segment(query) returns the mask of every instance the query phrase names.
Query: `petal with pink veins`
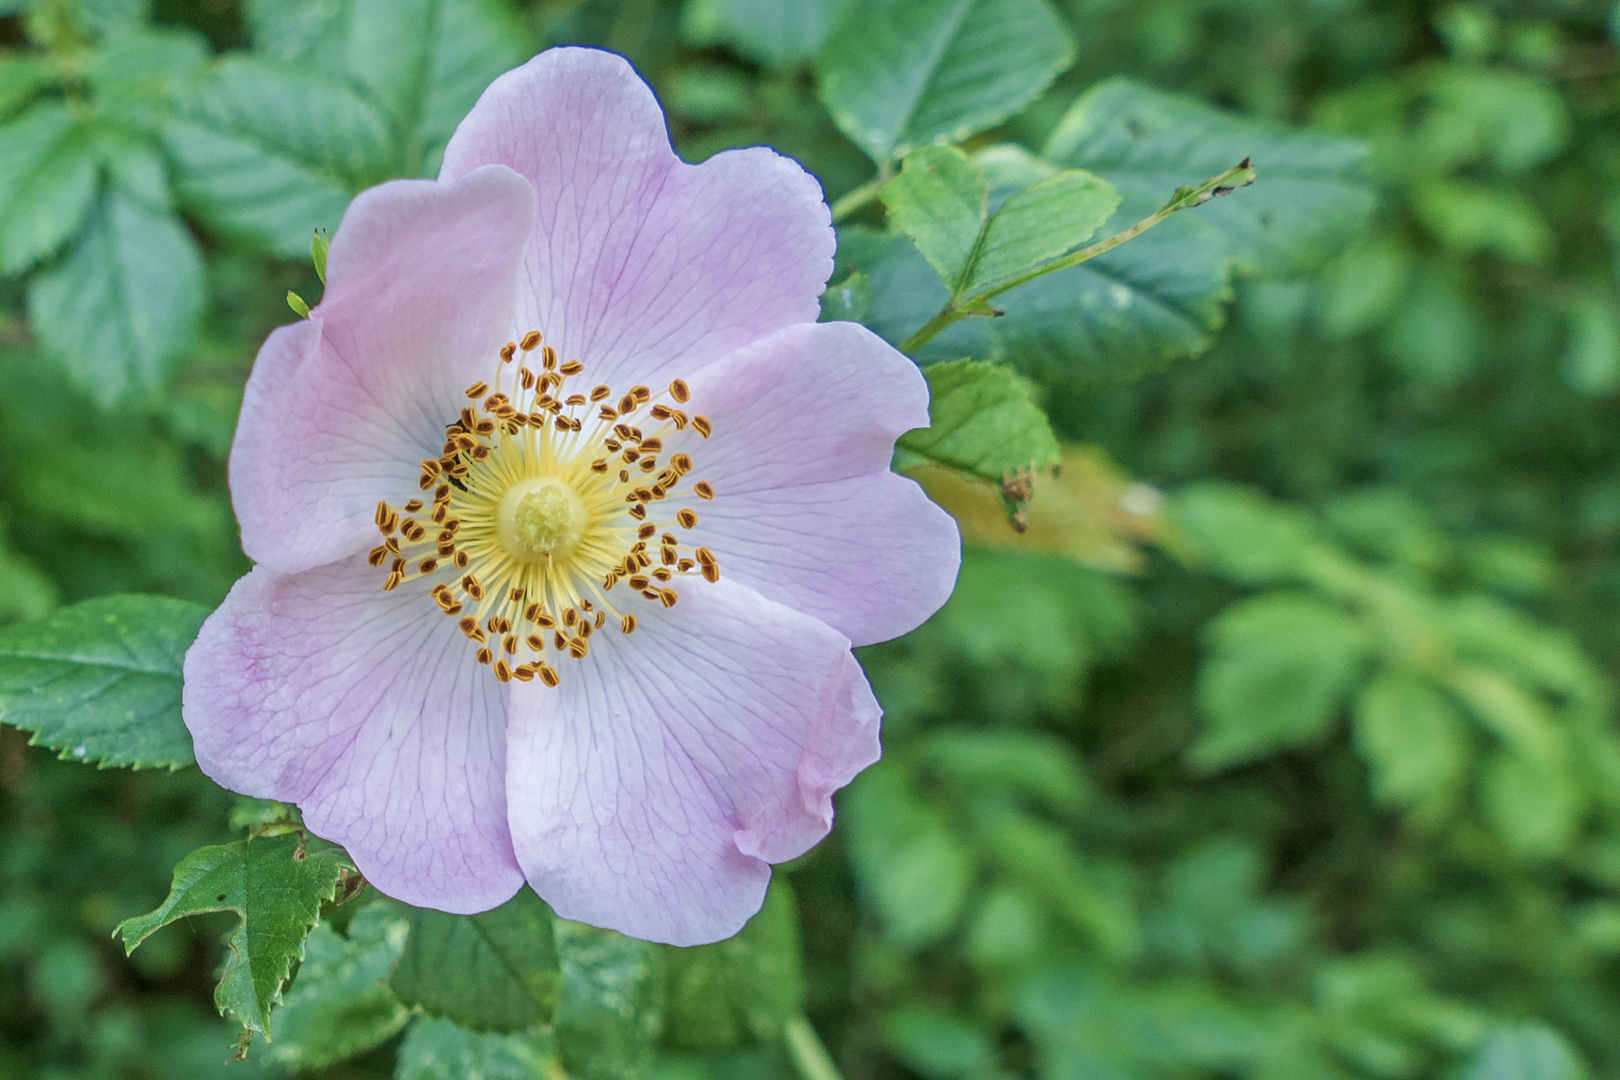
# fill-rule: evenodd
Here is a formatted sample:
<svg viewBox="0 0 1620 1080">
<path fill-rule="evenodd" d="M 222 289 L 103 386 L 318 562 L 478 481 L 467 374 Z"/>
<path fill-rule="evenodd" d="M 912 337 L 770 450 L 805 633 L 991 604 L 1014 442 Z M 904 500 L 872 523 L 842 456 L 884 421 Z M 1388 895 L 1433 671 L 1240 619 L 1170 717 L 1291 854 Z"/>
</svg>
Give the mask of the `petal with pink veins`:
<svg viewBox="0 0 1620 1080">
<path fill-rule="evenodd" d="M 562 663 L 560 687 L 514 684 L 508 751 L 508 795 L 515 851 L 531 885 L 561 916 L 680 946 L 728 938 L 760 908 L 772 863 L 796 857 L 820 840 L 832 826 L 832 793 L 877 758 L 880 710 L 842 634 L 735 583 L 683 583 L 674 609 L 632 601 L 640 626 L 625 636 L 610 625 L 593 637 L 586 660 Z"/>
<path fill-rule="evenodd" d="M 523 883 L 507 827 L 505 784 L 506 694 L 453 621 L 440 615 L 419 581 L 385 594 L 376 569 L 356 558 L 289 576 L 259 566 L 238 582 L 222 606 L 206 621 L 184 664 L 183 712 L 202 772 L 228 789 L 256 797 L 296 803 L 312 833 L 343 845 L 363 874 L 386 894 L 415 905 L 462 913 L 487 910 L 509 899 Z"/>
<path fill-rule="evenodd" d="M 307 320 L 277 329 L 261 348 L 247 386 L 230 459 L 231 491 L 246 553 L 257 562 L 290 574 L 347 556 L 375 542 L 372 520 L 378 500 L 400 503 L 416 495 L 420 461 L 439 456 L 446 426 L 464 403 L 466 386 L 492 376 L 512 328 L 521 258 L 533 220 L 534 194 L 529 184 L 509 169 L 493 165 L 451 184 L 398 180 L 366 191 L 354 199 L 330 245 L 326 295 Z"/>
<path fill-rule="evenodd" d="M 671 148 L 664 118 L 650 89 L 622 57 L 594 49 L 558 47 L 495 80 L 459 128 L 446 149 L 441 179 L 453 179 L 489 162 L 508 165 L 532 181 L 540 198 L 533 239 L 525 264 L 527 305 L 521 315 L 565 356 L 583 361 L 589 380 L 609 382 L 621 394 L 631 382 L 657 383 L 688 375 L 733 350 L 783 327 L 817 319 L 819 295 L 832 269 L 834 241 L 829 212 L 818 182 L 794 162 L 764 147 L 725 151 L 696 166 L 681 163 Z"/>
<path fill-rule="evenodd" d="M 956 523 L 912 481 L 889 472 L 895 439 L 907 430 L 928 425 L 926 381 L 914 364 L 861 325 L 837 322 L 791 327 L 735 353 L 691 379 L 691 408 L 713 422 L 713 436 L 704 441 L 690 429 L 668 442 L 671 452 L 685 450 L 696 464 L 690 479 L 710 481 L 718 496 L 710 503 L 689 497 L 680 502 L 699 513 L 699 526 L 688 536 L 715 552 L 723 575 L 823 621 L 859 645 L 890 639 L 918 626 L 950 597 L 961 556 Z"/>
</svg>

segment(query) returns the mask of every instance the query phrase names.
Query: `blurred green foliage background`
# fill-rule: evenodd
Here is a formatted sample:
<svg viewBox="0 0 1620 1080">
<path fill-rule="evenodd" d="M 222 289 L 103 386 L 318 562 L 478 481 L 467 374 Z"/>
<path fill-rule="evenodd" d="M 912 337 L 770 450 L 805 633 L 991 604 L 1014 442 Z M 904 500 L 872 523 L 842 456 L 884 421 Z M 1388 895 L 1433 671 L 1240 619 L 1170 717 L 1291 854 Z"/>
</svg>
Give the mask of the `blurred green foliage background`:
<svg viewBox="0 0 1620 1080">
<path fill-rule="evenodd" d="M 1118 74 L 1254 117 L 1366 139 L 1377 205 L 1358 237 L 1306 265 L 1234 263 L 1225 302 L 1183 312 L 1196 356 L 1103 365 L 1010 348 L 1068 447 L 1062 479 L 1039 481 L 1032 513 L 1085 524 L 1018 538 L 960 503 L 970 542 L 957 594 L 934 621 L 862 656 L 886 709 L 885 758 L 844 793 L 833 838 L 785 872 L 799 900 L 807 1013 L 849 1080 L 1177 1080 L 1181 1078 L 1551 1080 L 1620 1077 L 1620 750 L 1612 686 L 1620 650 L 1620 7 L 1597 0 L 1052 0 L 1079 43 L 1073 65 L 1013 120 L 967 144 L 1043 146 L 1079 94 Z M 304 229 L 265 218 L 251 171 L 233 173 L 204 136 L 164 135 L 164 154 L 190 157 L 190 187 L 166 191 L 156 101 L 218 53 L 333 62 L 284 42 L 249 41 L 250 12 L 235 0 L 0 2 L 0 110 L 11 116 L 51 77 L 28 67 L 75 64 L 67 107 L 98 118 L 87 151 L 66 147 L 35 190 L 14 181 L 19 140 L 0 145 L 0 457 L 0 620 L 18 620 L 109 591 L 150 591 L 215 603 L 243 569 L 223 476 L 240 390 L 259 340 L 287 314 L 284 293 L 318 296 Z M 226 838 L 230 799 L 198 774 L 98 771 L 67 762 L 0 728 L 0 1078 L 262 1076 L 274 1065 L 223 1065 L 232 1035 L 209 1000 L 225 919 L 168 927 L 127 961 L 108 935 L 118 920 L 154 907 L 187 851 Z M 377 132 L 357 125 L 349 160 L 329 163 L 327 216 L 365 183 L 432 170 L 443 140 L 489 78 L 549 43 L 596 43 L 630 56 L 665 102 L 677 146 L 688 159 L 763 141 L 803 161 L 836 199 L 868 181 L 873 166 L 831 121 L 808 63 L 778 38 L 738 35 L 733 0 L 489 0 L 450 58 L 449 92 Z M 778 1076 L 775 1059 L 666 1044 L 663 1076 Z M 883 217 L 876 202 L 851 214 L 840 261 L 872 269 Z M 161 46 L 122 57 L 89 47 L 112 27 L 145 22 L 168 31 Z M 131 264 L 111 286 L 62 243 L 82 233 Z M 318 1076 L 391 1076 L 398 1039 Z M 231 60 L 243 95 L 279 92 L 249 61 Z"/>
</svg>

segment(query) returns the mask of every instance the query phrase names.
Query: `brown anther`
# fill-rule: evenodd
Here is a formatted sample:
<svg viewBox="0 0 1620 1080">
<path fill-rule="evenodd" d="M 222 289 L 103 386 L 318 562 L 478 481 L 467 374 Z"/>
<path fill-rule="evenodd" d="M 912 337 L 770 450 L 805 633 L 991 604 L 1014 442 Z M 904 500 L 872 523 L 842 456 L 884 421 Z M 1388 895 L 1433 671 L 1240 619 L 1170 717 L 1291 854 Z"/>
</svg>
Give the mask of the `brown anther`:
<svg viewBox="0 0 1620 1080">
<path fill-rule="evenodd" d="M 447 484 L 439 486 L 435 492 L 434 499 L 435 503 L 447 503 L 450 497 L 451 487 Z"/>
<path fill-rule="evenodd" d="M 500 358 L 503 363 L 511 362 L 515 354 L 517 346 L 515 342 L 509 342 L 504 345 L 500 351 Z M 469 394 L 468 397 L 475 397 L 479 395 Z"/>
<path fill-rule="evenodd" d="M 582 660 L 587 656 L 589 647 L 587 641 L 581 637 L 573 637 L 568 640 L 567 645 L 567 650 L 572 657 L 577 660 Z"/>
<path fill-rule="evenodd" d="M 403 576 L 407 567 L 406 561 L 402 558 L 396 558 L 393 562 L 391 568 L 392 572 Z"/>
<path fill-rule="evenodd" d="M 670 460 L 671 468 L 675 470 L 678 474 L 683 474 L 690 471 L 693 467 L 691 458 L 686 453 L 677 453 Z"/>
<path fill-rule="evenodd" d="M 403 573 L 399 570 L 395 570 L 390 572 L 383 586 L 383 591 L 391 591 L 399 585 L 403 581 L 404 577 Z"/>
<path fill-rule="evenodd" d="M 645 506 L 638 504 L 630 509 L 629 513 L 631 517 L 639 520 L 645 518 L 646 512 Z"/>
<path fill-rule="evenodd" d="M 537 635 L 531 634 L 526 637 L 525 641 L 529 648 L 536 652 L 540 652 L 544 650 L 544 639 Z"/>
<path fill-rule="evenodd" d="M 469 565 L 470 557 L 468 553 L 457 549 L 454 553 L 454 561 L 457 567 L 465 569 Z"/>
<path fill-rule="evenodd" d="M 712 434 L 712 425 L 706 417 L 699 415 L 693 417 L 692 422 L 693 428 L 698 431 L 701 436 L 706 439 Z"/>
<path fill-rule="evenodd" d="M 423 574 L 430 573 L 437 569 L 438 563 L 436 559 L 431 557 L 421 560 L 419 567 L 419 572 Z"/>
<path fill-rule="evenodd" d="M 646 590 L 649 586 L 649 579 L 645 576 L 639 574 L 629 578 L 628 583 L 631 588 L 637 590 Z"/>
<path fill-rule="evenodd" d="M 666 567 L 675 565 L 679 559 L 677 553 L 674 548 L 666 547 L 662 547 L 660 553 L 660 562 Z"/>
<path fill-rule="evenodd" d="M 671 577 L 671 571 L 666 567 L 662 566 L 652 571 L 652 577 L 661 582 L 668 582 Z"/>
<path fill-rule="evenodd" d="M 431 520 L 438 524 L 442 524 L 446 517 L 448 512 L 448 503 L 441 502 L 435 504 L 434 509 L 431 516 Z"/>
<path fill-rule="evenodd" d="M 593 625 L 589 622 L 582 622 L 578 629 L 578 634 L 580 638 L 588 639 L 594 631 Z"/>
<path fill-rule="evenodd" d="M 403 509 L 407 513 L 414 513 L 420 511 L 424 505 L 420 499 L 412 499 L 406 503 Z"/>
<path fill-rule="evenodd" d="M 706 481 L 700 481 L 695 484 L 693 489 L 695 493 L 705 500 L 711 500 L 716 496 L 713 487 Z"/>
<path fill-rule="evenodd" d="M 678 600 L 678 596 L 674 590 L 665 588 L 659 591 L 658 598 L 665 608 L 673 608 L 676 604 Z"/>
<path fill-rule="evenodd" d="M 649 411 L 649 414 L 652 418 L 660 421 L 669 419 L 671 415 L 671 410 L 666 406 L 661 403 L 653 406 Z"/>
<path fill-rule="evenodd" d="M 420 467 L 422 474 L 426 477 L 431 477 L 435 478 L 439 476 L 442 470 L 440 462 L 435 459 L 426 459 L 421 462 Z"/>
<path fill-rule="evenodd" d="M 584 370 L 584 364 L 575 358 L 561 365 L 558 370 L 562 375 L 571 377 L 580 373 Z"/>
<path fill-rule="evenodd" d="M 554 348 L 548 345 L 542 350 L 543 365 L 546 371 L 552 371 L 557 366 L 557 354 Z"/>
<path fill-rule="evenodd" d="M 383 546 L 393 555 L 398 556 L 402 553 L 397 537 L 390 536 L 385 541 Z"/>
<path fill-rule="evenodd" d="M 520 681 L 527 682 L 532 680 L 535 675 L 535 669 L 530 665 L 521 665 L 513 671 L 513 677 Z"/>
<path fill-rule="evenodd" d="M 458 625 L 464 634 L 474 640 L 480 641 L 484 640 L 483 632 L 474 616 L 468 615 L 459 620 Z"/>
<path fill-rule="evenodd" d="M 566 649 L 568 640 L 560 631 L 554 633 L 553 638 L 553 644 L 556 649 L 561 651 Z"/>
<path fill-rule="evenodd" d="M 486 665 L 490 663 L 493 658 L 493 652 L 487 647 L 482 647 L 477 652 L 476 656 L 479 663 Z"/>
<path fill-rule="evenodd" d="M 683 411 L 679 410 L 670 410 L 670 418 L 678 430 L 683 430 L 689 424 L 689 419 Z"/>
<path fill-rule="evenodd" d="M 559 677 L 556 671 L 547 664 L 543 662 L 538 666 L 538 673 L 541 680 L 546 686 L 554 688 L 559 684 Z"/>
<path fill-rule="evenodd" d="M 488 446 L 480 445 L 471 452 L 472 459 L 477 462 L 481 462 L 487 459 L 493 453 Z"/>
<path fill-rule="evenodd" d="M 523 588 L 519 587 L 513 587 L 509 593 L 509 600 L 513 603 L 520 603 L 524 600 L 525 592 Z"/>
<path fill-rule="evenodd" d="M 571 628 L 579 621 L 579 614 L 575 609 L 571 608 L 564 611 L 562 618 L 562 622 L 565 627 Z"/>
<path fill-rule="evenodd" d="M 684 403 L 688 401 L 690 396 L 689 389 L 686 383 L 682 380 L 676 379 L 669 385 L 669 392 L 676 402 L 680 403 Z"/>
<path fill-rule="evenodd" d="M 683 558 L 678 561 L 677 570 L 682 573 L 690 572 L 696 565 L 692 559 Z"/>
<path fill-rule="evenodd" d="M 595 627 L 599 629 L 604 625 L 606 618 L 606 612 L 600 610 L 596 615 L 594 622 Z"/>
<path fill-rule="evenodd" d="M 542 612 L 542 605 L 538 602 L 531 602 L 524 610 L 523 618 L 528 621 L 535 621 Z"/>
<path fill-rule="evenodd" d="M 542 336 L 537 330 L 531 330 L 524 335 L 520 342 L 520 346 L 524 352 L 528 352 L 532 351 L 542 343 Z"/>
<path fill-rule="evenodd" d="M 493 433 L 496 427 L 495 421 L 488 419 L 482 419 L 475 425 L 474 430 L 477 434 L 487 435 Z"/>
<path fill-rule="evenodd" d="M 505 683 L 509 681 L 512 677 L 512 671 L 505 658 L 495 661 L 494 670 L 494 674 L 500 682 Z"/>
<path fill-rule="evenodd" d="M 484 589 L 473 574 L 467 574 L 461 579 L 460 584 L 465 593 L 475 600 L 482 600 L 484 596 Z M 458 552 L 458 563 L 459 556 L 466 553 Z"/>
<path fill-rule="evenodd" d="M 532 620 L 534 622 L 543 629 L 553 629 L 556 624 L 554 618 L 542 612 Z"/>
<path fill-rule="evenodd" d="M 425 536 L 426 532 L 425 528 L 419 523 L 413 520 L 406 520 L 401 527 L 401 532 L 413 543 L 418 542 Z"/>
<path fill-rule="evenodd" d="M 604 405 L 600 407 L 598 415 L 599 419 L 603 421 L 612 421 L 618 418 L 619 413 L 609 406 Z"/>
<path fill-rule="evenodd" d="M 385 546 L 380 546 L 371 550 L 368 555 L 368 563 L 374 567 L 379 567 L 387 558 L 388 554 L 388 550 Z"/>
<path fill-rule="evenodd" d="M 572 394 L 564 402 L 567 406 L 572 407 L 582 406 L 587 403 L 584 395 L 580 394 Z"/>
<path fill-rule="evenodd" d="M 628 482 L 629 478 L 629 473 L 627 469 L 619 469 L 619 478 L 620 482 Z"/>
<path fill-rule="evenodd" d="M 515 654 L 520 640 L 514 635 L 509 634 L 503 637 L 502 646 L 505 653 L 509 654 Z"/>
<path fill-rule="evenodd" d="M 649 539 L 657 533 L 657 526 L 653 524 L 649 523 L 641 526 L 638 530 L 637 535 L 642 540 Z"/>
<path fill-rule="evenodd" d="M 710 583 L 716 582 L 719 578 L 719 572 L 717 564 L 710 562 L 706 562 L 701 565 L 700 571 L 703 578 Z"/>
<path fill-rule="evenodd" d="M 617 411 L 621 414 L 626 414 L 632 411 L 636 405 L 636 400 L 632 395 L 626 394 L 619 399 L 617 406 Z"/>
<path fill-rule="evenodd" d="M 648 457 L 641 460 L 638 466 L 639 470 L 645 473 L 649 473 L 658 467 L 656 458 Z"/>
<path fill-rule="evenodd" d="M 592 462 L 590 466 L 591 471 L 598 473 L 605 473 L 608 469 L 608 465 L 605 459 L 597 459 Z"/>
<path fill-rule="evenodd" d="M 634 387 L 629 391 L 629 395 L 638 403 L 644 403 L 650 400 L 651 393 L 648 387 L 640 385 Z"/>
<path fill-rule="evenodd" d="M 453 616 L 461 612 L 463 606 L 459 601 L 444 608 L 444 613 L 448 616 Z"/>
<path fill-rule="evenodd" d="M 598 385 L 591 390 L 590 397 L 590 401 L 594 403 L 604 400 L 612 395 L 611 389 L 605 385 Z"/>
<path fill-rule="evenodd" d="M 523 389 L 528 390 L 534 386 L 535 380 L 534 373 L 524 367 L 519 374 L 519 380 Z"/>
<path fill-rule="evenodd" d="M 623 616 L 621 624 L 621 633 L 628 634 L 635 630 L 637 623 L 634 615 L 628 614 Z"/>
<path fill-rule="evenodd" d="M 469 399 L 476 400 L 488 393 L 488 384 L 482 381 L 478 381 L 467 388 L 464 395 Z M 503 360 L 509 358 L 504 349 L 503 351 Z"/>
<path fill-rule="evenodd" d="M 622 457 L 626 463 L 635 463 L 640 457 L 640 453 L 635 448 L 624 450 Z"/>
<path fill-rule="evenodd" d="M 683 508 L 677 512 L 676 517 L 678 522 L 683 528 L 690 529 L 695 527 L 698 522 L 698 517 L 695 511 L 688 508 Z"/>
</svg>

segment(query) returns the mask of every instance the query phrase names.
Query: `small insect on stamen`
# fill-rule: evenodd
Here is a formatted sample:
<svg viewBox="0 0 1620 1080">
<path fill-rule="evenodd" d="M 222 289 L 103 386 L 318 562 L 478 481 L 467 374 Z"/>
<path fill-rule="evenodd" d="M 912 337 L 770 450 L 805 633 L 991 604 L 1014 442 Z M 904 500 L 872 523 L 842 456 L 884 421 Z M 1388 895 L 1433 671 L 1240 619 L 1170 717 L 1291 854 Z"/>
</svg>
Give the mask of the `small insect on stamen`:
<svg viewBox="0 0 1620 1080">
<path fill-rule="evenodd" d="M 542 336 L 538 331 L 532 330 L 525 334 L 521 340 L 520 346 L 524 352 L 528 352 L 532 351 L 542 343 Z"/>
<path fill-rule="evenodd" d="M 670 384 L 669 391 L 671 395 L 677 403 L 686 403 L 690 397 L 689 388 L 683 380 L 677 379 Z"/>
</svg>

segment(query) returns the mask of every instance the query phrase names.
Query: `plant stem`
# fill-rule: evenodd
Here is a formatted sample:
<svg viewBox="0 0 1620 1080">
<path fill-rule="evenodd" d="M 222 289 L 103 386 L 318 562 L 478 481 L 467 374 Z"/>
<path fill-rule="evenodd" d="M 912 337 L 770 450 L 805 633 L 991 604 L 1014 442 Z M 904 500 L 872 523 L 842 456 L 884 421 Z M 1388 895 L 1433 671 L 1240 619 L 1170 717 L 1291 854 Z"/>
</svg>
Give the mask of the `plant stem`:
<svg viewBox="0 0 1620 1080">
<path fill-rule="evenodd" d="M 789 1055 L 802 1080 L 842 1080 L 839 1071 L 808 1020 L 801 1015 L 790 1018 L 784 1025 L 784 1036 Z"/>
<path fill-rule="evenodd" d="M 840 222 L 861 209 L 874 200 L 882 188 L 893 175 L 892 165 L 884 164 L 872 179 L 847 193 L 833 203 L 831 209 L 833 222 Z"/>
<path fill-rule="evenodd" d="M 909 355 L 953 323 L 967 317 L 995 314 L 987 303 L 993 298 L 1042 276 L 1086 262 L 1123 244 L 1163 221 L 1179 210 L 1191 208 L 1254 182 L 1255 173 L 1246 158 L 1241 164 L 1218 175 L 1193 188 L 1179 188 L 1161 209 L 1119 233 L 1060 258 L 1027 271 L 991 288 L 959 300 L 954 298 L 939 312 L 900 345 L 900 350 Z"/>
</svg>

